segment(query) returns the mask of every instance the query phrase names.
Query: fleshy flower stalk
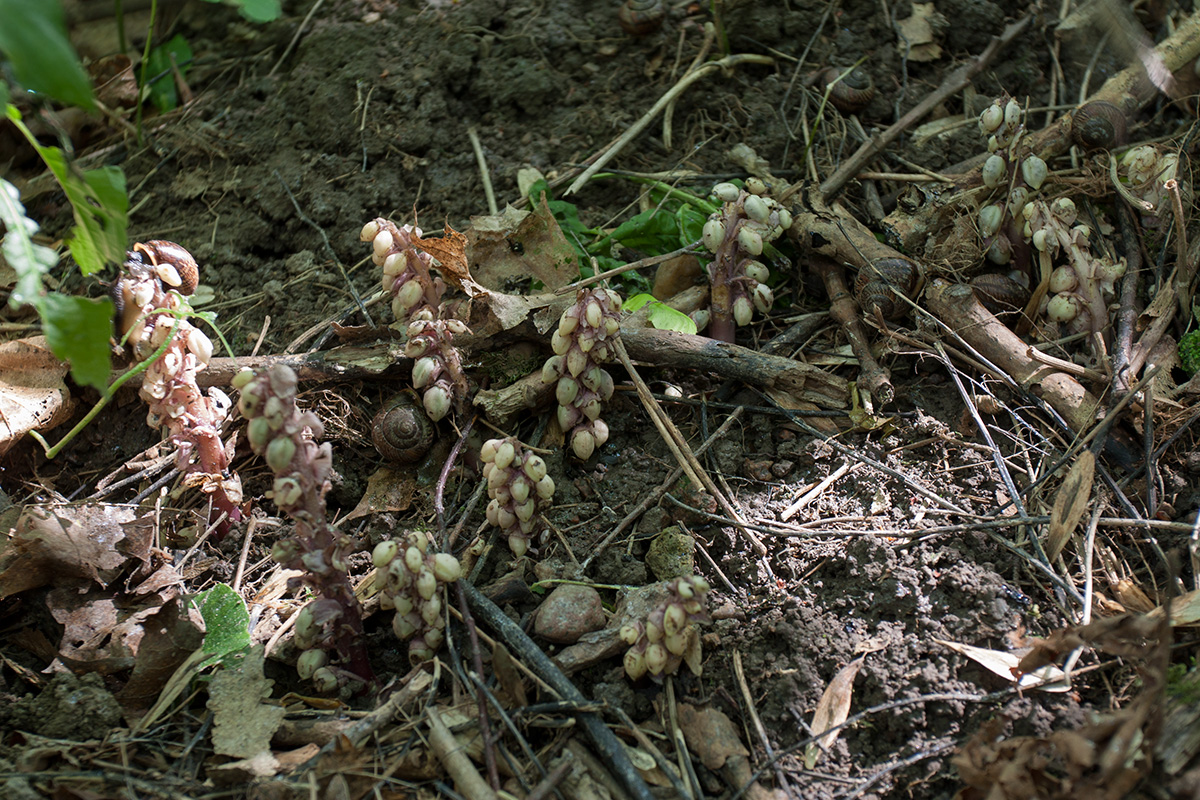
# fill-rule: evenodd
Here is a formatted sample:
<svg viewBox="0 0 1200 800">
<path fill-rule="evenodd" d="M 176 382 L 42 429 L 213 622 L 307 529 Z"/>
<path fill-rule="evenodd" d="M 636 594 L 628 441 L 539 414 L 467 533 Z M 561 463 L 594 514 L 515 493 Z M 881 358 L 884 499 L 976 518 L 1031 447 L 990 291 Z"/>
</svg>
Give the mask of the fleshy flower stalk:
<svg viewBox="0 0 1200 800">
<path fill-rule="evenodd" d="M 364 641 L 361 611 L 347 573 L 347 558 L 354 548 L 352 541 L 327 523 L 325 496 L 330 487 L 332 457 L 331 444 L 314 442 L 324 434 L 323 425 L 314 413 L 296 408 L 297 376 L 288 366 L 279 364 L 260 374 L 245 370 L 234 377 L 233 386 L 241 391 L 238 407 L 247 420 L 247 438 L 254 452 L 264 457 L 275 478 L 269 496 L 295 523 L 292 537 L 278 541 L 272 548 L 272 557 L 284 567 L 305 573 L 293 582 L 309 586 L 317 597 L 299 612 L 294 631 L 295 644 L 302 650 L 296 668 L 303 679 L 312 679 L 320 691 L 330 692 L 343 687 L 352 691 L 373 680 Z"/>
<path fill-rule="evenodd" d="M 177 244 L 165 241 L 136 243 L 124 262 L 121 274 L 111 289 L 118 310 L 117 326 L 138 362 L 153 357 L 143 376 L 140 396 L 148 405 L 147 425 L 164 429 L 176 447 L 176 463 L 183 476 L 184 485 L 198 487 L 211 498 L 214 518 L 227 515 L 216 531 L 219 537 L 226 533 L 230 523 L 241 518 L 242 489 L 239 477 L 229 469 L 230 455 L 221 441 L 220 430 L 232 403 L 226 394 L 215 387 L 203 395 L 197 383 L 197 373 L 205 369 L 213 353 L 212 341 L 185 317 L 190 310 L 186 297 L 194 292 L 199 280 L 197 264 L 189 252 Z"/>
</svg>

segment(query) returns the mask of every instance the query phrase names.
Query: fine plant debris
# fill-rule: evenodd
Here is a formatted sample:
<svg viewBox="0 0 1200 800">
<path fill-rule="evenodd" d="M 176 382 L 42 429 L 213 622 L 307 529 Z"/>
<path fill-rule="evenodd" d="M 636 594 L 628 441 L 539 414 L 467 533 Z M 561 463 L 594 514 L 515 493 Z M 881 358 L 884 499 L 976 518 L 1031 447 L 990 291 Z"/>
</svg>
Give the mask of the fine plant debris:
<svg viewBox="0 0 1200 800">
<path fill-rule="evenodd" d="M 1200 787 L 1200 433 L 1200 240 L 1193 161 L 1200 104 L 1200 13 L 1183 3 L 942 1 L 914 4 L 625 1 L 520 5 L 497 0 L 236 0 L 98 5 L 0 0 L 0 284 L 5 292 L 0 382 L 0 795 L 16 798 L 566 798 L 1187 798 Z"/>
</svg>

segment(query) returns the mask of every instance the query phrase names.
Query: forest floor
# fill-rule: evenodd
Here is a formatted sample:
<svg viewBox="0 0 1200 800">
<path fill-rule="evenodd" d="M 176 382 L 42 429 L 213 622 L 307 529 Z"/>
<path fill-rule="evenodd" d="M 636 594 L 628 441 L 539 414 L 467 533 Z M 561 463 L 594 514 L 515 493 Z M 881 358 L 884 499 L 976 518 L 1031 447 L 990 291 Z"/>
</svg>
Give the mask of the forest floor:
<svg viewBox="0 0 1200 800">
<path fill-rule="evenodd" d="M 619 650 L 565 671 L 619 735 L 656 795 L 672 786 L 682 725 L 689 748 L 700 753 L 690 775 L 674 779 L 707 796 L 732 796 L 758 770 L 751 794 L 801 798 L 1189 796 L 1188 757 L 1173 762 L 1161 751 L 1169 662 L 1177 684 L 1194 663 L 1196 643 L 1184 627 L 1169 639 L 1141 616 L 1196 583 L 1189 543 L 1200 503 L 1195 397 L 1168 348 L 1148 412 L 1143 395 L 1126 407 L 1111 433 L 1135 454 L 1125 460 L 1100 447 L 1093 480 L 1063 489 L 1090 428 L 1071 432 L 1024 388 L 984 368 L 923 310 L 885 322 L 865 319 L 895 398 L 862 407 L 845 382 L 858 376 L 859 358 L 835 318 L 822 280 L 792 241 L 771 265 L 774 307 L 738 330 L 738 343 L 804 362 L 844 390 L 823 407 L 807 395 L 664 359 L 634 358 L 660 404 L 693 450 L 744 406 L 699 461 L 730 506 L 672 476 L 678 462 L 623 368 L 609 366 L 618 390 L 603 411 L 609 442 L 581 463 L 562 445 L 552 401 L 500 422 L 505 432 L 541 448 L 557 490 L 533 552 L 516 560 L 501 543 L 486 550 L 471 579 L 514 620 L 531 629 L 538 607 L 559 580 L 595 586 L 609 614 L 627 589 L 695 571 L 711 585 L 701 675 L 683 669 L 667 685 L 626 677 Z M 145 119 L 148 146 L 95 131 L 80 155 L 120 164 L 131 188 L 130 241 L 173 240 L 197 258 L 204 299 L 237 357 L 280 356 L 355 347 L 354 369 L 301 372 L 301 403 L 313 408 L 332 444 L 334 476 L 327 506 L 342 530 L 368 551 L 385 538 L 462 528 L 452 549 L 488 540 L 471 443 L 444 485 L 445 515 L 434 508 L 438 476 L 470 413 L 438 424 L 438 441 L 420 464 L 387 465 L 371 444 L 372 419 L 409 382 L 409 359 L 394 358 L 396 332 L 370 328 L 355 304 L 379 290 L 362 225 L 375 218 L 476 231 L 489 212 L 474 135 L 500 207 L 526 207 L 517 172 L 536 168 L 584 227 L 610 229 L 653 206 L 646 181 L 670 184 L 704 197 L 715 183 L 747 176 L 731 149 L 746 144 L 784 181 L 816 187 L 1011 25 L 1034 16 L 964 90 L 953 92 L 868 162 L 836 195 L 848 213 L 881 235 L 885 215 L 913 214 L 942 195 L 932 176 L 976 174 L 986 147 L 976 119 L 1005 94 L 1027 106 L 1026 127 L 1033 133 L 1131 67 L 1132 26 L 1060 17 L 1048 3 L 668 2 L 665 24 L 644 36 L 626 35 L 617 22 L 618 2 L 356 0 L 284 3 L 283 18 L 257 26 L 231 8 L 194 1 L 159 23 L 160 33 L 183 34 L 195 55 L 185 75 L 193 98 L 177 110 Z M 399 716 L 355 744 L 335 736 L 376 709 L 377 695 L 341 704 L 318 698 L 294 674 L 295 649 L 278 635 L 302 596 L 288 589 L 269 553 L 291 524 L 267 498 L 266 465 L 241 445 L 232 465 L 241 474 L 249 519 L 192 550 L 205 518 L 199 494 L 170 484 L 144 491 L 174 465 L 131 389 L 52 462 L 28 439 L 3 456 L 3 488 L 16 513 L 44 507 L 90 530 L 123 531 L 122 555 L 95 575 L 48 575 L 19 593 L 0 591 L 0 779 L 5 797 L 383 797 L 444 792 L 450 786 L 426 734 L 427 707 L 457 730 L 487 776 L 476 733 L 473 643 L 459 622 L 450 627 L 436 691 L 411 672 L 389 615 L 367 602 L 366 640 L 376 676 L 413 694 Z M 170 603 L 224 583 L 245 599 L 254 644 L 270 643 L 271 706 L 286 709 L 268 753 L 259 759 L 212 744 L 229 711 L 215 709 L 209 674 L 177 672 L 194 648 L 184 636 L 170 648 Z M 511 657 L 482 645 L 485 678 L 511 723 L 488 709 L 505 790 L 523 797 L 547 769 L 566 762 L 563 796 L 624 795 L 590 754 L 571 711 L 540 705 L 523 711 Z M 466 370 L 493 389 L 538 369 L 550 352 L 546 326 L 472 345 Z M 1107 174 L 1082 154 L 1051 159 L 1046 198 L 1089 196 L 1098 241 L 1120 240 Z M 1040 638 L 1093 620 L 1066 683 L 1049 689 L 1019 689 L 1008 670 Z M 707 75 L 569 196 L 566 185 L 682 78 L 699 54 L 763 56 Z M 1183 147 L 1179 181 L 1185 184 L 1193 121 L 1186 105 L 1155 98 L 1131 115 L 1127 142 Z M 878 91 L 860 112 L 845 115 L 823 103 L 809 76 L 828 66 L 865 71 Z M 472 273 L 497 292 L 532 292 L 514 231 L 505 231 L 511 264 L 470 263 Z M 1120 10 L 1160 42 L 1188 21 L 1174 3 Z M 1106 399 L 1109 368 L 1075 342 L 1055 346 Z M 62 196 L 45 192 L 26 201 L 51 236 L 71 221 Z M 972 256 L 925 258 L 946 279 L 983 267 L 977 240 Z M 813 748 L 814 711 L 850 714 L 852 722 Z M 609 280 L 623 296 L 648 291 L 656 277 L 653 265 Z M 1043 551 L 1062 508 L 1081 498 L 1057 555 Z M 105 287 L 65 272 L 60 290 L 99 295 Z M 658 252 L 634 243 L 604 254 L 624 264 Z M 556 694 L 524 676 L 526 705 L 548 704 Z M 1175 245 L 1146 237 L 1146 275 Z M 667 757 L 658 766 L 628 725 L 638 725 Z M 715 710 L 732 722 L 732 740 L 698 710 Z M 654 490 L 668 484 L 615 538 L 609 536 Z M 13 162 L 9 178 L 35 178 L 34 163 Z M 147 467 L 154 468 L 123 489 L 99 489 Z M 705 40 L 713 5 L 721 11 L 715 40 Z M 371 305 L 373 320 L 391 322 L 387 303 Z M 163 585 L 146 580 L 164 565 L 175 577 Z M 367 574 L 366 555 L 351 559 L 351 576 Z M 77 419 L 96 396 L 79 389 Z M 1152 480 L 1145 479 L 1146 442 L 1154 453 Z M 565 645 L 533 637 L 552 656 Z M 253 699 L 238 714 L 257 725 Z"/>
</svg>

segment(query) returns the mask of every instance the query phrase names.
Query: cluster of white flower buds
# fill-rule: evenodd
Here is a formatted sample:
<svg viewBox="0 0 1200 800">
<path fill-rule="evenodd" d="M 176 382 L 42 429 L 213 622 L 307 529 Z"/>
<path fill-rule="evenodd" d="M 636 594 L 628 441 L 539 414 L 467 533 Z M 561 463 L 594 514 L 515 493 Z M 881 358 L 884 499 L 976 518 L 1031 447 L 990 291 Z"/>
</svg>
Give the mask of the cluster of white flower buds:
<svg viewBox="0 0 1200 800">
<path fill-rule="evenodd" d="M 330 487 L 332 452 L 330 444 L 314 442 L 324 434 L 323 425 L 314 413 L 296 408 L 298 381 L 295 371 L 280 363 L 259 374 L 246 369 L 233 377 L 233 386 L 241 391 L 237 407 L 247 419 L 246 437 L 253 451 L 264 458 L 275 476 L 272 490 L 266 494 L 296 522 L 292 537 L 275 542 L 271 556 L 284 567 L 303 572 L 298 582 L 311 586 L 317 598 L 298 613 L 293 640 L 303 652 L 296 666 L 302 678 L 311 679 L 321 692 L 370 681 L 372 676 L 366 655 L 360 609 L 347 573 L 347 558 L 354 548 L 352 540 L 329 526 L 326 517 L 325 495 Z M 338 657 L 333 664 L 327 651 L 333 649 Z"/>
<path fill-rule="evenodd" d="M 360 233 L 360 240 L 372 243 L 372 261 L 382 268 L 382 289 L 392 295 L 392 310 L 397 321 L 403 323 L 422 309 L 429 309 L 435 314 L 445 290 L 445 284 L 441 277 L 431 272 L 434 262 L 433 257 L 413 246 L 412 235 L 421 236 L 422 230 L 411 225 L 398 226 L 385 218 L 377 218 L 365 224 Z"/>
<path fill-rule="evenodd" d="M 198 285 L 198 268 L 191 254 L 179 245 L 161 240 L 134 244 L 111 291 L 118 310 L 118 326 L 137 360 L 143 361 L 163 349 L 145 370 L 139 395 L 148 405 L 147 424 L 153 428 L 165 428 L 177 448 L 176 460 L 187 485 L 197 486 L 212 498 L 214 512 L 229 515 L 218 531 L 222 536 L 230 523 L 240 518 L 241 480 L 229 470 L 229 456 L 220 439 L 220 430 L 232 404 L 227 394 L 215 387 L 202 394 L 197 382 L 197 373 L 205 369 L 214 351 L 211 339 L 182 316 L 190 309 L 186 298 Z"/>
<path fill-rule="evenodd" d="M 659 682 L 663 675 L 675 673 L 685 660 L 693 673 L 699 676 L 700 654 L 700 640 L 694 623 L 706 623 L 710 621 L 706 608 L 706 597 L 710 589 L 709 583 L 699 575 L 674 579 L 667 584 L 668 595 L 664 602 L 650 613 L 645 621 L 627 624 L 620 629 L 620 636 L 629 647 L 624 656 L 624 668 L 627 675 L 635 681 L 647 674 Z"/>
<path fill-rule="evenodd" d="M 1023 129 L 1023 110 L 1015 99 L 997 99 L 981 113 L 979 123 L 981 132 L 988 137 L 989 155 L 981 169 L 981 179 L 986 188 L 1005 192 L 1003 200 L 983 206 L 979 212 L 978 223 L 981 235 L 987 247 L 987 258 L 995 264 L 1007 264 L 1012 256 L 1013 222 L 1020 222 L 1025 208 L 1037 195 L 1049 174 L 1048 166 L 1042 158 L 1021 147 L 1019 134 Z"/>
<path fill-rule="evenodd" d="M 455 400 L 464 398 L 468 387 L 459 351 L 453 344 L 453 335 L 469 333 L 468 327 L 458 319 L 433 319 L 429 309 L 422 309 L 416 313 L 408 326 L 405 356 L 415 359 L 412 372 L 412 384 L 418 390 L 423 390 L 423 404 L 430 419 L 436 422 L 446 416 Z"/>
<path fill-rule="evenodd" d="M 1052 322 L 1066 325 L 1071 332 L 1096 332 L 1104 330 L 1109 322 L 1108 304 L 1115 293 L 1114 282 L 1125 274 L 1126 264 L 1123 258 L 1115 262 L 1110 257 L 1093 255 L 1089 247 L 1090 228 L 1082 224 L 1076 225 L 1076 207 L 1069 198 L 1060 198 L 1048 204 L 1040 200 L 1025 206 L 1023 232 L 1040 257 L 1050 264 L 1062 253 L 1067 263 L 1056 266 L 1050 274 L 1047 296 L 1043 311 Z"/>
<path fill-rule="evenodd" d="M 462 573 L 459 560 L 450 554 L 433 552 L 430 547 L 430 538 L 424 531 L 410 532 L 402 541 L 390 540 L 382 542 L 375 547 L 372 557 L 376 570 L 376 584 L 380 591 L 381 608 L 396 611 L 391 625 L 397 638 L 409 642 L 409 659 L 415 665 L 430 660 L 444 641 L 445 617 L 445 585 L 458 580 Z"/>
<path fill-rule="evenodd" d="M 791 213 L 767 194 L 769 188 L 760 178 L 752 177 L 746 180 L 744 190 L 731 183 L 720 183 L 713 187 L 713 194 L 723 202 L 722 208 L 708 218 L 702 230 L 702 243 L 715 256 L 708 269 L 711 286 L 710 333 L 714 338 L 732 342 L 736 326 L 749 324 L 755 308 L 766 314 L 774 303 L 773 292 L 767 284 L 770 269 L 759 259 L 766 244 L 776 239 L 792 225 Z"/>
<path fill-rule="evenodd" d="M 536 454 L 526 453 L 518 439 L 510 438 L 488 440 L 481 447 L 480 456 L 484 464 L 483 473 L 491 500 L 486 510 L 487 521 L 491 524 L 497 526 L 506 537 L 511 551 L 519 558 L 527 552 L 534 529 L 537 512 L 552 499 L 555 488 L 554 480 L 548 475 L 545 461 Z"/>
<path fill-rule="evenodd" d="M 609 432 L 607 424 L 599 418 L 602 406 L 613 394 L 614 384 L 610 374 L 600 366 L 612 360 L 615 354 L 610 341 L 619 335 L 620 325 L 619 318 L 622 302 L 619 296 L 610 289 L 580 289 L 575 303 L 565 310 L 551 339 L 554 355 L 545 362 L 541 378 L 545 384 L 556 383 L 556 395 L 559 405 L 557 413 L 558 423 L 577 457 L 585 461 L 608 440 Z"/>
<path fill-rule="evenodd" d="M 1143 221 L 1147 222 L 1148 217 L 1163 218 L 1171 204 L 1170 193 L 1165 184 L 1171 180 L 1178 180 L 1179 156 L 1173 152 L 1163 153 L 1150 144 L 1131 148 L 1122 158 L 1119 167 L 1119 176 L 1133 197 L 1150 205 L 1155 210 L 1143 214 Z M 1183 196 L 1182 203 L 1188 205 L 1188 198 Z M 1181 184 L 1178 189 L 1185 190 Z"/>
</svg>

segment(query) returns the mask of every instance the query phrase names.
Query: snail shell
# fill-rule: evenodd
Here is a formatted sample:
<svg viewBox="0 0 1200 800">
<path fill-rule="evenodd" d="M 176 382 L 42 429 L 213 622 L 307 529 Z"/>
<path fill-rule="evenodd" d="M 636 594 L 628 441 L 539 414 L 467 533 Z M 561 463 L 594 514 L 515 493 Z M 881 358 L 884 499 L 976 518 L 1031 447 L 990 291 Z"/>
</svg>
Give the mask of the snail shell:
<svg viewBox="0 0 1200 800">
<path fill-rule="evenodd" d="M 181 281 L 180 285 L 174 288 L 185 296 L 193 294 L 199 283 L 199 272 L 197 263 L 191 253 L 179 244 L 163 240 L 151 240 L 144 243 L 134 243 L 133 251 L 144 255 L 152 265 L 167 264 L 173 266 Z"/>
<path fill-rule="evenodd" d="M 899 299 L 898 292 L 912 299 L 920 289 L 923 283 L 922 272 L 916 264 L 904 258 L 885 257 L 874 260 L 870 265 L 859 270 L 855 280 L 854 295 L 863 311 L 872 317 L 877 313 L 886 318 L 900 317 L 908 308 L 908 304 Z"/>
<path fill-rule="evenodd" d="M 661 0 L 625 0 L 618 12 L 618 21 L 624 31 L 632 36 L 645 36 L 655 32 L 662 26 L 666 15 L 665 3 Z"/>
<path fill-rule="evenodd" d="M 416 463 L 431 449 L 436 434 L 434 425 L 430 420 L 419 401 L 410 393 L 403 393 L 390 399 L 372 421 L 371 431 L 373 443 L 380 454 L 388 460 L 399 463 Z"/>
<path fill-rule="evenodd" d="M 998 315 L 1021 312 L 1029 302 L 1031 294 L 1028 288 L 1008 275 L 997 273 L 987 273 L 971 278 L 970 285 L 973 292 L 982 305 L 994 314 Z"/>
<path fill-rule="evenodd" d="M 864 109 L 874 97 L 875 89 L 870 75 L 860 67 L 855 68 L 841 80 L 837 80 L 844 70 L 834 67 L 829 67 L 820 74 L 819 87 L 829 87 L 829 101 L 844 114 L 854 114 Z"/>
<path fill-rule="evenodd" d="M 1071 120 L 1071 134 L 1075 143 L 1086 149 L 1112 149 L 1125 143 L 1127 122 L 1125 114 L 1118 106 L 1106 101 L 1095 101 L 1084 104 L 1076 110 Z"/>
</svg>

